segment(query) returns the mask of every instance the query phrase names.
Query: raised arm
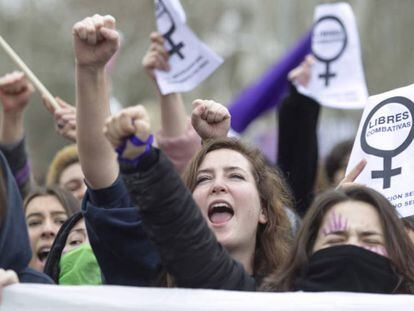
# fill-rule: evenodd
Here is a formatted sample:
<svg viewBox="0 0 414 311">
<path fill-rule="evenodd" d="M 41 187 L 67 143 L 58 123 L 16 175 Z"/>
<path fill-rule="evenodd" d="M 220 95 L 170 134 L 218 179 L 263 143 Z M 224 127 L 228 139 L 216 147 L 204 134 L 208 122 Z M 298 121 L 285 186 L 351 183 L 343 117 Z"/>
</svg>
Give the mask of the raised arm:
<svg viewBox="0 0 414 311">
<path fill-rule="evenodd" d="M 289 77 L 291 84 L 290 94 L 284 100 L 279 110 L 279 127 L 278 156 L 277 163 L 289 182 L 296 202 L 296 211 L 303 216 L 313 199 L 314 193 L 314 185 L 316 178 L 318 159 L 317 127 L 320 105 L 312 99 L 297 92 L 294 86 L 296 84 L 306 85 L 309 81 L 310 77 L 310 71 L 313 61 L 312 56 L 308 56 L 300 65 L 289 73 Z"/>
<path fill-rule="evenodd" d="M 105 120 L 110 114 L 108 89 L 105 65 L 118 49 L 119 45 L 119 35 L 115 28 L 115 19 L 111 16 L 94 15 L 75 24 L 73 28 L 73 36 L 76 61 L 77 129 L 77 139 L 80 162 L 87 181 L 91 187 L 96 189 L 108 187 L 115 181 L 118 175 L 118 166 L 116 160 L 116 155 L 111 146 L 102 133 Z"/>
<path fill-rule="evenodd" d="M 110 118 L 107 123 L 104 131 L 109 141 L 120 153 L 121 171 L 131 197 L 136 203 L 142 217 L 146 232 L 159 252 L 163 263 L 179 287 L 224 289 L 237 290 L 255 290 L 255 280 L 245 272 L 241 264 L 237 263 L 218 243 L 193 199 L 189 190 L 182 182 L 180 177 L 175 171 L 165 155 L 157 149 L 151 147 L 149 120 L 145 110 L 138 106 L 126 109 L 119 114 Z"/>
<path fill-rule="evenodd" d="M 164 46 L 164 38 L 159 34 L 155 32 L 150 35 L 151 44 L 141 63 L 148 74 L 149 79 L 153 84 L 160 107 L 161 121 L 161 128 L 155 135 L 158 146 L 165 152 L 173 163 L 177 171 L 182 172 L 185 168 L 192 157 L 200 149 L 201 141 L 197 134 L 194 130 L 189 121 L 182 98 L 181 94 L 177 93 L 162 95 L 159 89 L 154 72 L 156 70 L 168 71 L 170 67 L 168 62 L 169 56 Z"/>
<path fill-rule="evenodd" d="M 156 79 L 154 71 L 157 70 L 169 71 L 170 67 L 168 61 L 169 55 L 164 46 L 164 39 L 158 32 L 153 32 L 150 36 L 151 43 L 149 48 L 142 61 L 142 64 L 150 80 L 153 84 L 155 88 L 158 100 L 160 104 L 162 133 L 166 137 L 177 137 L 184 134 L 187 126 L 187 115 L 183 101 L 180 93 L 171 93 L 166 95 L 162 95 L 159 89 Z"/>
<path fill-rule="evenodd" d="M 31 95 L 34 91 L 33 87 L 27 80 L 23 73 L 19 72 L 13 72 L 0 78 L 0 102 L 2 106 L 2 112 L 0 122 L 0 149 L 4 154 L 15 178 L 21 194 L 23 198 L 30 190 L 32 179 L 31 171 L 27 156 L 24 138 L 24 111 L 29 101 Z"/>
</svg>

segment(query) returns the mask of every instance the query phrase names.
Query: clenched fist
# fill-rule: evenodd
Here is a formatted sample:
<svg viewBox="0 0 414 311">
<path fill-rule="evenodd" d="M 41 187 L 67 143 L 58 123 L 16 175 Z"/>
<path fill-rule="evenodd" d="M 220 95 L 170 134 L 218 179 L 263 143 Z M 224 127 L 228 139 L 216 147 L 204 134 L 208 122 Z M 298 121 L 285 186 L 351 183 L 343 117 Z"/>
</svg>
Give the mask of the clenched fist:
<svg viewBox="0 0 414 311">
<path fill-rule="evenodd" d="M 222 137 L 226 137 L 228 132 L 230 128 L 230 121 L 231 117 L 229 112 L 227 108 L 221 104 L 211 100 L 204 100 L 198 99 L 193 102 L 193 109 L 191 117 L 191 121 L 194 128 L 200 137 L 204 140 L 218 138 Z"/>
<path fill-rule="evenodd" d="M 139 156 L 145 151 L 146 145 L 136 146 L 131 142 L 130 137 L 134 135 L 143 142 L 147 141 L 151 135 L 150 122 L 149 116 L 145 108 L 139 104 L 137 106 L 125 108 L 116 114 L 107 119 L 104 129 L 104 134 L 114 148 L 118 150 L 121 146 L 125 146 L 122 151 L 121 158 L 133 159 Z"/>
<path fill-rule="evenodd" d="M 96 14 L 92 17 L 88 17 L 81 21 L 76 23 L 73 28 L 74 46 L 75 54 L 77 65 L 94 69 L 102 68 L 115 53 L 118 49 L 120 44 L 119 34 L 116 30 L 115 19 L 109 15 L 103 16 Z"/>
<path fill-rule="evenodd" d="M 25 75 L 21 72 L 16 71 L 0 77 L 0 101 L 3 107 L 3 111 L 6 113 L 18 112 L 22 112 L 26 106 L 28 102 L 30 97 L 34 91 L 33 86 L 28 81 Z"/>
</svg>

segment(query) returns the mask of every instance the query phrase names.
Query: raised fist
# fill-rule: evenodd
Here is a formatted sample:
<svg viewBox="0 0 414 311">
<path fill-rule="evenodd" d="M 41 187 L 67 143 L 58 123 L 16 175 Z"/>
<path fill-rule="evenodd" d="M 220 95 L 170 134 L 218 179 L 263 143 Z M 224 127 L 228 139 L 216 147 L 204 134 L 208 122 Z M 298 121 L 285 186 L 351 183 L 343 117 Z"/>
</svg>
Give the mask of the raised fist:
<svg viewBox="0 0 414 311">
<path fill-rule="evenodd" d="M 222 137 L 226 137 L 228 132 L 230 128 L 230 121 L 231 117 L 229 112 L 227 108 L 221 104 L 211 100 L 204 100 L 198 99 L 193 102 L 193 109 L 192 113 L 191 118 L 192 125 L 200 137 L 204 140 L 217 138 Z"/>
<path fill-rule="evenodd" d="M 120 43 L 119 35 L 115 28 L 115 19 L 109 15 L 103 16 L 95 14 L 93 17 L 88 17 L 81 21 L 76 23 L 73 28 L 74 46 L 76 61 L 78 66 L 82 66 L 90 68 L 102 68 L 116 52 L 118 50 Z"/>
<path fill-rule="evenodd" d="M 167 71 L 170 69 L 169 62 L 168 64 L 169 55 L 167 51 L 164 46 L 164 39 L 158 32 L 153 32 L 150 36 L 151 43 L 149 48 L 142 60 L 142 65 L 151 79 L 155 80 L 155 76 L 154 71 L 155 69 Z"/>
<path fill-rule="evenodd" d="M 5 113 L 22 112 L 26 106 L 28 102 L 30 97 L 34 91 L 33 86 L 28 81 L 25 75 L 21 72 L 15 71 L 15 72 L 7 74 L 1 77 L 0 78 L 0 101 L 2 106 Z"/>
<path fill-rule="evenodd" d="M 147 141 L 151 134 L 149 115 L 146 110 L 142 105 L 136 105 L 138 106 L 129 107 L 122 110 L 116 114 L 108 118 L 105 124 L 104 130 L 103 130 L 106 137 L 114 148 L 116 149 L 125 144 L 125 148 L 120 156 L 127 159 L 133 159 L 142 154 L 145 150 L 146 145 L 138 146 L 134 145 L 129 139 L 133 134 L 143 142 Z"/>
</svg>

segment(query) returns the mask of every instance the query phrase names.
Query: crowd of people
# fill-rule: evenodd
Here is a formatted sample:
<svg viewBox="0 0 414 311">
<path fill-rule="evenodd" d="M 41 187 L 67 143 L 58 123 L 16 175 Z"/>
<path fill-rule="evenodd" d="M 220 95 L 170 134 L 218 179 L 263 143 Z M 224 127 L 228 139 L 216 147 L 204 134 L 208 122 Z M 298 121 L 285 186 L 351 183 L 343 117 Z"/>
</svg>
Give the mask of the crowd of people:
<svg viewBox="0 0 414 311">
<path fill-rule="evenodd" d="M 192 113 L 188 116 L 181 95 L 177 93 L 163 95 L 158 88 L 154 70 L 170 70 L 163 37 L 157 33 L 150 34 L 150 47 L 141 62 L 153 84 L 161 115 L 161 130 L 153 134 L 150 115 L 142 105 L 130 106 L 112 115 L 110 110 L 107 65 L 119 48 L 120 37 L 114 17 L 94 15 L 76 23 L 73 28 L 74 53 L 76 60 L 76 108 L 57 97 L 59 108 L 54 108 L 44 96 L 44 104 L 54 117 L 58 134 L 70 140 L 71 144 L 58 151 L 48 169 L 46 185 L 39 187 L 33 179 L 25 139 L 23 115 L 34 89 L 23 73 L 15 72 L 0 77 L 0 100 L 3 111 L 0 122 L 1 177 L 0 182 L 0 287 L 20 282 L 79 285 L 114 285 L 200 288 L 247 291 L 340 291 L 391 294 L 414 294 L 414 217 L 401 219 L 390 202 L 377 191 L 353 182 L 367 163 L 364 159 L 345 177 L 345 170 L 352 147 L 352 140 L 342 143 L 333 149 L 323 165 L 328 186 L 321 192 L 316 183 L 320 164 L 316 131 L 320 106 L 316 101 L 299 93 L 294 85 L 309 83 L 313 59 L 309 56 L 289 74 L 290 89 L 279 110 L 278 164 L 274 165 L 255 148 L 237 138 L 228 137 L 232 117 L 226 107 L 212 100 L 194 99 Z"/>
</svg>

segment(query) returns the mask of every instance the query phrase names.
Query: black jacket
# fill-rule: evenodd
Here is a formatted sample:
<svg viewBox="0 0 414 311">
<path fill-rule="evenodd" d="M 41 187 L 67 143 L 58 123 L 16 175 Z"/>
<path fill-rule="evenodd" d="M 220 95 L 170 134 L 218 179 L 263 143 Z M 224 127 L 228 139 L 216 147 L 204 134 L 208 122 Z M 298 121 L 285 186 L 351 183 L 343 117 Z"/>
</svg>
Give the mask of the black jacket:
<svg viewBox="0 0 414 311">
<path fill-rule="evenodd" d="M 277 163 L 280 169 L 284 174 L 292 190 L 295 201 L 295 208 L 298 214 L 303 216 L 306 212 L 314 198 L 314 189 L 317 172 L 318 162 L 318 151 L 317 128 L 320 105 L 312 99 L 297 92 L 294 86 L 291 86 L 290 94 L 284 100 L 279 110 L 279 125 L 278 156 Z"/>
</svg>

